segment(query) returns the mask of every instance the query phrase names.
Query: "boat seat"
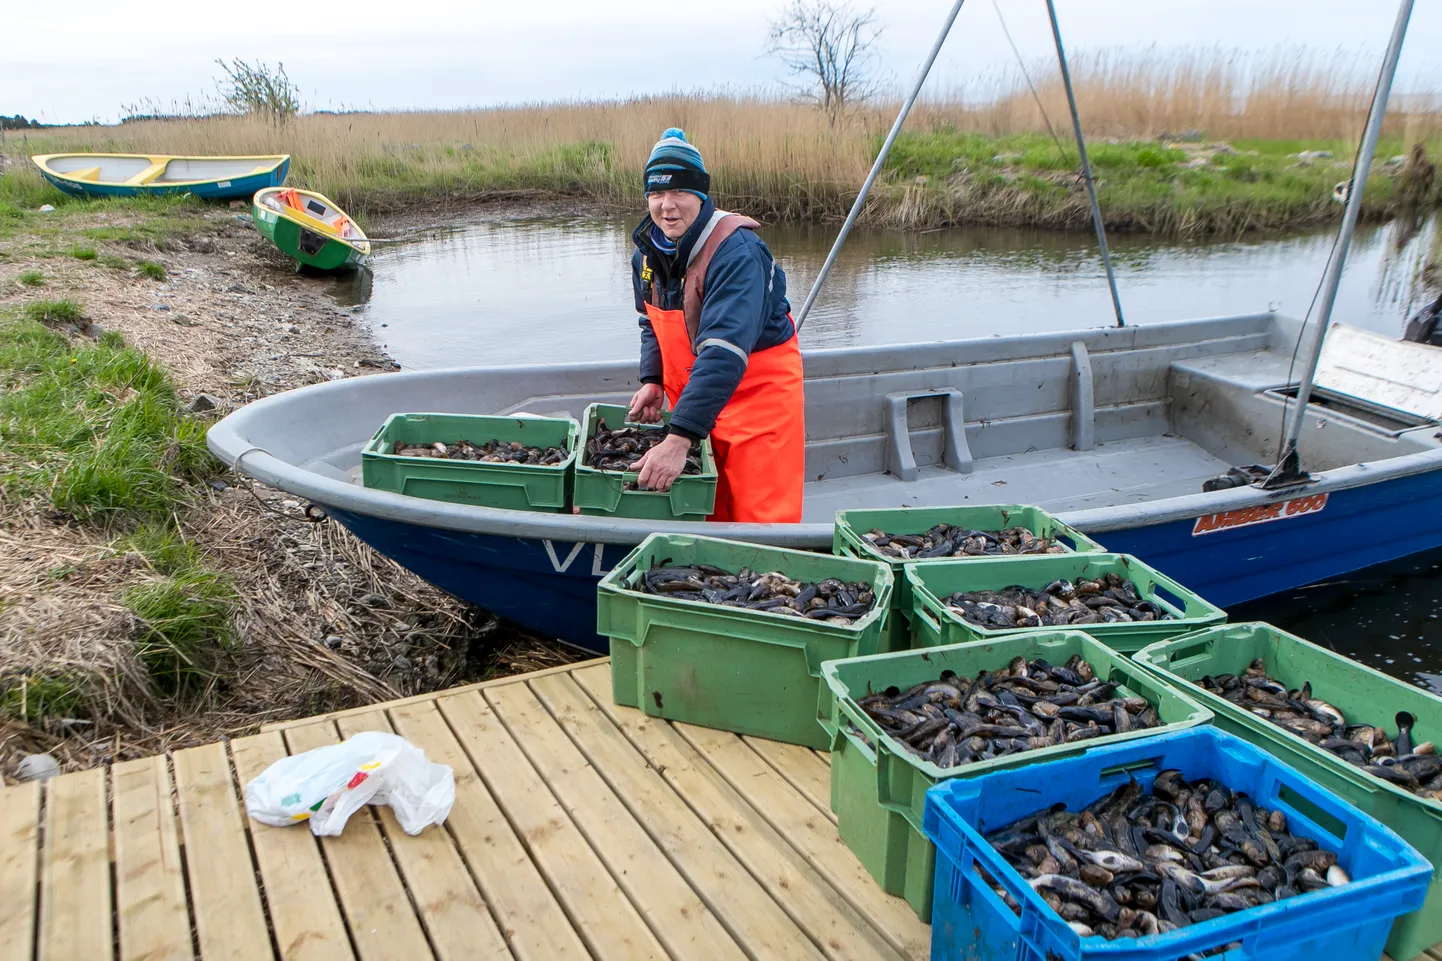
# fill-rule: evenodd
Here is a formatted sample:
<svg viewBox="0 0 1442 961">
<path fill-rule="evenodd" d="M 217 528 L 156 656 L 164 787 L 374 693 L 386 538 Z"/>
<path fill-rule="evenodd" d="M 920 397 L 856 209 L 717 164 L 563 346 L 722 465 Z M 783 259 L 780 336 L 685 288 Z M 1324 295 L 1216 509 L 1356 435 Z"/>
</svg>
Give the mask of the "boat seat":
<svg viewBox="0 0 1442 961">
<path fill-rule="evenodd" d="M 133 185 L 145 184 L 164 173 L 169 162 L 169 160 L 158 163 L 154 163 L 128 179 L 125 183 Z"/>
<path fill-rule="evenodd" d="M 101 168 L 98 166 L 64 172 L 62 176 L 68 179 L 91 181 L 98 181 Z"/>
</svg>

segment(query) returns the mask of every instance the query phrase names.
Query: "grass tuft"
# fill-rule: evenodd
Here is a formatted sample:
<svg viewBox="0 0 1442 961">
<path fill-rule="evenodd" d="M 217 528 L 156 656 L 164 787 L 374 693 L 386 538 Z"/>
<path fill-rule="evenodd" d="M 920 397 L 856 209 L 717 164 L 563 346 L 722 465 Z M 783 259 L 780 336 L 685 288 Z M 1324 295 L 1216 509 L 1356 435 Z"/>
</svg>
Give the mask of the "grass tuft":
<svg viewBox="0 0 1442 961">
<path fill-rule="evenodd" d="M 120 539 L 116 545 L 117 549 L 138 553 L 160 574 L 171 576 L 202 568 L 202 559 L 196 547 L 181 534 L 172 524 L 149 522 L 142 524 L 134 531 Z"/>
<path fill-rule="evenodd" d="M 38 269 L 33 269 L 22 272 L 17 278 L 19 283 L 25 286 L 36 287 L 41 286 L 45 284 L 45 277 L 42 271 Z"/>
<path fill-rule="evenodd" d="M 130 588 L 123 592 L 122 601 L 139 622 L 134 642 L 136 655 L 145 666 L 157 688 L 164 694 L 177 695 L 192 692 L 214 676 L 218 659 L 234 642 L 230 618 L 235 596 L 230 586 L 216 573 L 185 565 L 175 573 L 150 583 Z"/>
<path fill-rule="evenodd" d="M 82 714 L 83 699 L 78 677 L 63 675 L 35 674 L 0 678 L 0 716 L 30 721 L 45 717 L 73 717 Z"/>
<path fill-rule="evenodd" d="M 215 468 L 204 443 L 204 425 L 182 414 L 171 380 L 143 354 L 127 346 L 120 335 L 110 331 L 94 342 L 72 341 L 41 324 L 40 318 L 77 319 L 82 311 L 72 300 L 27 304 L 22 318 L 0 313 L 0 488 L 26 498 L 47 498 L 53 507 L 81 519 L 98 519 L 122 514 L 167 516 L 183 504 L 188 486 Z"/>
<path fill-rule="evenodd" d="M 143 260 L 136 264 L 136 269 L 139 275 L 146 278 L 158 281 L 165 281 L 168 275 L 165 267 L 157 262 L 149 260 Z"/>
<path fill-rule="evenodd" d="M 57 324 L 78 323 L 83 317 L 83 310 L 79 303 L 70 299 L 35 301 L 24 306 L 22 313 L 26 319 L 39 324 Z"/>
<path fill-rule="evenodd" d="M 78 260 L 87 261 L 94 261 L 98 258 L 98 254 L 95 248 L 85 246 L 77 245 L 71 247 L 69 252 L 71 256 Z"/>
</svg>

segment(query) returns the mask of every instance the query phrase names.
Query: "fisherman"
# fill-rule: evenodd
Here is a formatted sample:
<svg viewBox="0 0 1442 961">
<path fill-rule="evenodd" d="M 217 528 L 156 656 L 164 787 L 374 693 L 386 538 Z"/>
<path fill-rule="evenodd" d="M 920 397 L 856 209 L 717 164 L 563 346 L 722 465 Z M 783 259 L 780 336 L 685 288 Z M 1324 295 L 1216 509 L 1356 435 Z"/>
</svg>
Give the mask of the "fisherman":
<svg viewBox="0 0 1442 961">
<path fill-rule="evenodd" d="M 716 209 L 709 196 L 710 177 L 701 156 L 680 128 L 669 128 L 653 148 L 644 171 L 649 213 L 634 230 L 633 281 L 641 331 L 640 388 L 633 396 L 629 413 L 632 421 L 658 423 L 664 399 L 672 412 L 669 437 L 637 461 L 640 486 L 667 491 L 682 471 L 691 443 L 710 436 L 719 474 L 713 521 L 799 523 L 802 511 L 805 440 L 802 360 L 786 294 L 786 278 L 756 233 L 757 221 Z"/>
</svg>

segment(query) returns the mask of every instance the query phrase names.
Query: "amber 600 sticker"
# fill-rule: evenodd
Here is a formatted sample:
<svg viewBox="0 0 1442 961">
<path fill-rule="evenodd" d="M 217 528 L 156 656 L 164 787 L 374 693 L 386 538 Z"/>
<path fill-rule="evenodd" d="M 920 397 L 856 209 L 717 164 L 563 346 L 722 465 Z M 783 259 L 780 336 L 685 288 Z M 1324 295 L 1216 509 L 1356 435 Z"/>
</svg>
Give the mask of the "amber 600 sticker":
<svg viewBox="0 0 1442 961">
<path fill-rule="evenodd" d="M 1317 513 L 1324 509 L 1330 495 L 1322 493 L 1285 501 L 1205 515 L 1197 518 L 1192 533 L 1195 536 Z"/>
</svg>

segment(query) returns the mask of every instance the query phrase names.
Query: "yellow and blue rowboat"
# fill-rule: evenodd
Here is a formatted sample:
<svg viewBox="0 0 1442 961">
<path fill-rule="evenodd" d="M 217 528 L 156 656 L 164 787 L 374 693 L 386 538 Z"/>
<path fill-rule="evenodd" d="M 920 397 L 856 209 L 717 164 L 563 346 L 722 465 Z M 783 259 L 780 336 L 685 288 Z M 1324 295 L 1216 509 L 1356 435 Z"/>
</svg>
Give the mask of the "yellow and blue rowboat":
<svg viewBox="0 0 1442 961">
<path fill-rule="evenodd" d="M 251 198 L 258 189 L 282 184 L 287 176 L 290 155 L 217 157 L 195 157 L 160 155 L 74 153 L 32 156 L 45 179 L 63 192 L 76 196 L 144 196 L 188 193 L 206 199 Z"/>
</svg>

